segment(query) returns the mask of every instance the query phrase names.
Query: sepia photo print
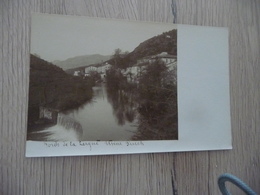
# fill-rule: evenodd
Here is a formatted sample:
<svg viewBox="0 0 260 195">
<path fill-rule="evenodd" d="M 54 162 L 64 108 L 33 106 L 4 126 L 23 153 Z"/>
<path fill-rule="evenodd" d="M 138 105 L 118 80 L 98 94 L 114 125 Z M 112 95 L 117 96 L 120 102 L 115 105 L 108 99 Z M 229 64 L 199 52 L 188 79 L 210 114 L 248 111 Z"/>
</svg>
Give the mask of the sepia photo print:
<svg viewBox="0 0 260 195">
<path fill-rule="evenodd" d="M 132 141 L 159 140 L 178 140 L 177 71 L 178 67 L 177 51 L 177 35 L 178 31 L 176 25 L 165 25 L 158 23 L 135 22 L 127 21 L 80 17 L 37 14 L 32 14 L 30 72 L 27 140 L 32 141 Z"/>
</svg>

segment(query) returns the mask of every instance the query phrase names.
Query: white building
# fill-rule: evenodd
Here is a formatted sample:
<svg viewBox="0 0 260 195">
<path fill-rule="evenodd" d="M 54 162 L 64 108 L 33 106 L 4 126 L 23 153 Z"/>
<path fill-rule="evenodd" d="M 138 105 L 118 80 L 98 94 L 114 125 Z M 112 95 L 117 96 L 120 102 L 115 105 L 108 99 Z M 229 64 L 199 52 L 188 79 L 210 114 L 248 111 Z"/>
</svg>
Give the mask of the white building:
<svg viewBox="0 0 260 195">
<path fill-rule="evenodd" d="M 85 68 L 85 74 L 87 74 L 87 75 L 92 71 L 97 71 L 97 67 L 95 66 L 89 66 Z"/>
<path fill-rule="evenodd" d="M 97 72 L 100 73 L 106 73 L 106 71 L 112 67 L 112 65 L 106 62 L 107 63 L 100 65 L 102 66 L 97 67 Z"/>
<path fill-rule="evenodd" d="M 73 77 L 74 76 L 80 76 L 80 71 L 74 71 Z"/>
<path fill-rule="evenodd" d="M 145 57 L 138 60 L 137 61 L 137 65 L 141 65 L 144 64 L 144 65 L 148 63 L 151 64 L 151 63 L 157 61 L 155 60 L 160 60 L 164 62 L 169 69 L 172 69 L 177 66 L 177 56 L 172 55 L 167 53 L 168 52 L 163 52 L 161 53 L 156 55 L 150 56 Z"/>
<path fill-rule="evenodd" d="M 107 70 L 111 68 L 112 65 L 106 62 L 107 63 L 102 64 L 98 66 L 99 65 L 94 65 L 86 67 L 85 70 L 85 75 L 88 75 L 91 71 L 95 71 L 101 74 L 107 73 L 106 72 Z"/>
<path fill-rule="evenodd" d="M 144 70 L 146 66 L 134 65 L 136 66 L 129 67 L 124 70 L 121 70 L 121 73 L 126 77 L 128 82 L 134 82 L 138 83 L 138 79 L 140 75 L 141 75 Z"/>
<path fill-rule="evenodd" d="M 173 63 L 177 61 L 177 57 L 173 55 L 171 55 L 166 52 L 162 52 L 162 53 L 155 56 L 154 57 L 153 59 L 155 60 L 158 59 L 162 60 L 166 65 Z"/>
</svg>

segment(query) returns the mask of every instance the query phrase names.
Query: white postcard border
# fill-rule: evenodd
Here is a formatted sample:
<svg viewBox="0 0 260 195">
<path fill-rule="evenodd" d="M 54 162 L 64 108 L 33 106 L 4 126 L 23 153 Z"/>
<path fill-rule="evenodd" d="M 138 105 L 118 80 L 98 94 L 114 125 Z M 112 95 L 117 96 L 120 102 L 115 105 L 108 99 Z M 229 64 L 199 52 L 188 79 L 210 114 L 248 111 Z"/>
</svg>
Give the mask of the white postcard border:
<svg viewBox="0 0 260 195">
<path fill-rule="evenodd" d="M 177 49 L 178 92 L 178 108 L 179 140 L 167 141 L 116 141 L 108 142 L 98 141 L 70 142 L 55 142 L 33 141 L 26 141 L 26 157 L 61 156 L 96 155 L 142 153 L 175 152 L 186 151 L 217 150 L 232 149 L 231 138 L 230 98 L 229 83 L 228 36 L 228 28 L 209 27 L 182 25 L 177 25 L 177 37 L 178 45 Z M 160 24 L 163 25 L 174 25 L 172 24 Z"/>
</svg>

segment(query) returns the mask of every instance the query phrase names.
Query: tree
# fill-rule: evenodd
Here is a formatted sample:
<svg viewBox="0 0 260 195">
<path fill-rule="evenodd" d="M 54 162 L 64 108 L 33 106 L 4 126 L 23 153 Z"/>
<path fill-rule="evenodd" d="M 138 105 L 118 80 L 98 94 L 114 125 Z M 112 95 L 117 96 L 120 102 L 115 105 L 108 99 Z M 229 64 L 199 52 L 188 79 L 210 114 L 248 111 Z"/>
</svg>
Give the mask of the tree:
<svg viewBox="0 0 260 195">
<path fill-rule="evenodd" d="M 95 85 L 95 83 L 101 81 L 101 77 L 99 73 L 96 71 L 90 71 L 89 74 L 90 80 L 92 81 L 92 85 Z"/>
<path fill-rule="evenodd" d="M 129 54 L 129 51 L 126 51 L 122 54 L 124 58 L 126 56 Z"/>
<path fill-rule="evenodd" d="M 154 139 L 177 139 L 178 135 L 178 124 L 177 101 L 177 94 L 176 73 L 175 69 L 170 71 L 163 61 L 158 59 L 147 66 L 142 75 L 140 76 L 138 89 L 139 101 L 139 105 L 138 109 L 139 115 L 139 120 L 138 135 L 133 138 L 135 139 L 145 139 L 149 140 Z"/>
<path fill-rule="evenodd" d="M 116 49 L 115 50 L 113 56 L 115 68 L 116 66 L 118 68 L 119 67 L 119 63 L 121 59 L 122 50 L 118 48 Z"/>
<path fill-rule="evenodd" d="M 115 48 L 114 54 L 113 54 L 111 59 L 114 61 L 114 68 L 116 69 L 120 68 L 118 69 L 126 69 L 124 68 L 128 67 L 129 61 L 127 60 L 127 56 L 129 53 L 128 51 L 122 52 L 122 50 L 118 48 L 116 50 Z"/>
</svg>

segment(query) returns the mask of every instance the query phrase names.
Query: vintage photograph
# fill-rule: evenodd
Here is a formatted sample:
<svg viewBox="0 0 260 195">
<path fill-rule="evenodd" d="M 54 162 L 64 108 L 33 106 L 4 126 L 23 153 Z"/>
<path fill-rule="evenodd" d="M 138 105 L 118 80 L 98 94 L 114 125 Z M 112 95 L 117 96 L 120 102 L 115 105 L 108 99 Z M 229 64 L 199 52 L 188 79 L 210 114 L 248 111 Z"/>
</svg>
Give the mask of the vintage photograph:
<svg viewBox="0 0 260 195">
<path fill-rule="evenodd" d="M 31 32 L 30 76 L 29 91 L 27 140 L 34 141 L 129 141 L 152 140 L 178 140 L 177 72 L 177 35 L 178 31 L 175 25 L 157 23 L 139 22 L 94 18 L 40 14 L 33 14 Z"/>
</svg>

